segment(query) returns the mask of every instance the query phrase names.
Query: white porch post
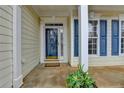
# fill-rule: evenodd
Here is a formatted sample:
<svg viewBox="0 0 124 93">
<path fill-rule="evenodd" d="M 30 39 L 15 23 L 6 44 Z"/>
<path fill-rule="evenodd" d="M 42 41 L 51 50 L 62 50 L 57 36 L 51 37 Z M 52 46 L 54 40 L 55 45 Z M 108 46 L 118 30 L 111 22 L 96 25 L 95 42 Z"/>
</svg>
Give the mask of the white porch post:
<svg viewBox="0 0 124 93">
<path fill-rule="evenodd" d="M 22 76 L 21 61 L 21 7 L 19 6 L 13 6 L 13 87 L 16 88 L 20 87 L 22 84 Z"/>
<path fill-rule="evenodd" d="M 70 55 L 71 55 L 70 59 L 70 63 L 72 67 L 73 65 L 74 60 L 73 62 L 74 54 L 74 38 L 73 25 L 73 16 L 72 11 L 71 9 L 70 18 L 70 25 L 71 23 L 70 27 L 72 27 L 70 29 L 71 33 L 70 31 L 71 36 L 70 34 L 71 38 L 71 50 Z"/>
<path fill-rule="evenodd" d="M 80 53 L 79 55 L 80 59 L 79 57 L 80 61 L 80 64 L 83 65 L 84 65 L 84 66 L 83 70 L 86 71 L 88 70 L 88 6 L 86 5 L 81 5 L 81 7 L 80 5 L 78 9 L 79 17 L 79 34 L 80 32 L 79 41 L 79 49 Z"/>
<path fill-rule="evenodd" d="M 44 31 L 44 26 L 42 22 L 42 19 L 40 22 L 40 62 L 41 64 L 44 63 L 44 48 L 45 50 L 44 45 L 44 40 L 45 42 L 44 37 L 44 33 L 43 29 Z"/>
</svg>

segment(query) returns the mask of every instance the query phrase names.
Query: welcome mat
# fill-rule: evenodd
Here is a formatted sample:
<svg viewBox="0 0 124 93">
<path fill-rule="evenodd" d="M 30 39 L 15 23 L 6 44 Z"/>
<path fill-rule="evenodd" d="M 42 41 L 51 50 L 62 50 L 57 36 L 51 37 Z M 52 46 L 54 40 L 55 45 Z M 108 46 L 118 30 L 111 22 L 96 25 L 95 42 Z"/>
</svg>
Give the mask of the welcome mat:
<svg viewBox="0 0 124 93">
<path fill-rule="evenodd" d="M 45 63 L 45 67 L 56 67 L 60 66 L 60 63 Z"/>
</svg>

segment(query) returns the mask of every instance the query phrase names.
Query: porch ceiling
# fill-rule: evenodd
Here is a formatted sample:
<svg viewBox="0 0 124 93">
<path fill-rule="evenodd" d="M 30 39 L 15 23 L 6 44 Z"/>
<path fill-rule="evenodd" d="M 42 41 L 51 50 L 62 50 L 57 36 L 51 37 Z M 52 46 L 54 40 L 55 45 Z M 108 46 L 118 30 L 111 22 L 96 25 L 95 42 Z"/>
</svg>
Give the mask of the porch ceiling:
<svg viewBox="0 0 124 93">
<path fill-rule="evenodd" d="M 100 12 L 117 12 L 124 13 L 124 5 L 90 5 L 89 7 L 89 11 Z"/>
<path fill-rule="evenodd" d="M 60 16 L 68 16 L 70 14 L 71 10 L 76 10 L 77 8 L 77 6 L 71 5 L 32 5 L 32 7 L 36 12 L 39 16 L 55 16 L 53 15 Z"/>
</svg>

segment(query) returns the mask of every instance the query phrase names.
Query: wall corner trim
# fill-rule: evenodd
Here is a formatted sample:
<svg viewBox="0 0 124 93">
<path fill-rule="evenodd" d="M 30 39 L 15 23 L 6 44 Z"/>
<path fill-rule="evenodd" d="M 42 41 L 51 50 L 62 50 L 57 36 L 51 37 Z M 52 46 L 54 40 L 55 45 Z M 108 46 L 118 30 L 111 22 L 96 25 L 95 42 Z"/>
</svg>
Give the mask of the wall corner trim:
<svg viewBox="0 0 124 93">
<path fill-rule="evenodd" d="M 18 78 L 14 79 L 13 80 L 13 88 L 18 88 L 22 86 L 23 82 L 23 75 L 20 75 Z"/>
</svg>

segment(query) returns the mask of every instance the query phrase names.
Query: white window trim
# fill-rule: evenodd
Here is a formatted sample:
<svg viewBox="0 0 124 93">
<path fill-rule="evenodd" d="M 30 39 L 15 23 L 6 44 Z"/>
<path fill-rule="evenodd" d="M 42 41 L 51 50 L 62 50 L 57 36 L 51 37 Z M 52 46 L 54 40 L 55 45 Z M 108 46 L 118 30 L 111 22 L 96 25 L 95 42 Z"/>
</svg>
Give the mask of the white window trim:
<svg viewBox="0 0 124 93">
<path fill-rule="evenodd" d="M 120 14 L 118 18 L 118 16 L 108 17 L 100 17 L 96 18 L 98 17 L 88 19 L 91 20 L 98 20 L 98 51 L 96 55 L 91 54 L 91 56 L 89 53 L 89 57 L 96 57 L 100 56 L 100 45 L 99 47 L 100 41 L 100 22 L 99 24 L 100 20 L 106 20 L 107 22 L 107 52 L 107 56 L 113 56 L 110 54 L 108 54 L 108 52 L 112 52 L 109 50 L 108 49 L 108 38 L 109 33 L 108 30 L 109 32 L 108 27 L 109 20 L 111 22 L 113 20 L 119 20 L 119 55 L 117 56 L 124 56 L 124 53 L 121 53 L 121 21 L 124 21 L 124 14 Z M 113 41 L 109 41 L 111 42 Z M 110 24 L 111 24 L 111 23 L 110 22 Z M 112 33 L 111 32 L 111 34 L 112 34 Z M 88 38 L 89 38 L 89 37 L 88 36 Z M 110 36 L 110 38 L 111 38 L 111 37 Z M 111 44 L 112 43 L 110 43 L 110 44 Z"/>
<path fill-rule="evenodd" d="M 75 61 L 78 62 L 79 61 L 79 54 L 78 54 L 78 57 L 76 57 L 74 56 L 74 20 L 78 20 L 79 23 L 79 20 L 78 17 L 73 17 L 72 27 L 73 27 L 73 30 L 72 33 L 73 33 L 73 39 L 72 39 L 72 42 L 73 42 L 73 58 L 74 58 L 74 63 Z M 78 39 L 78 45 L 80 43 Z M 78 25 L 78 30 L 79 30 L 79 25 Z M 79 48 L 78 51 L 79 51 Z M 79 32 L 78 32 L 79 33 Z M 79 36 L 78 36 L 79 37 Z M 78 52 L 79 53 L 79 52 Z"/>
<path fill-rule="evenodd" d="M 119 56 L 124 56 L 124 53 L 121 53 L 121 21 L 124 21 L 124 14 L 120 14 L 119 17 Z"/>
<path fill-rule="evenodd" d="M 99 44 L 100 40 L 100 24 L 99 23 L 100 19 L 98 18 L 92 18 L 91 20 L 91 17 L 88 21 L 88 24 L 90 20 L 93 21 L 97 20 L 96 21 L 98 22 L 97 29 L 97 35 L 98 33 L 97 42 L 97 53 L 95 54 L 88 54 L 89 57 L 98 57 L 100 54 L 99 50 L 100 52 L 100 45 L 99 47 L 100 42 Z M 88 38 L 89 40 L 89 35 Z M 89 29 L 89 28 L 88 27 L 88 29 Z M 88 32 L 89 34 L 89 31 Z M 89 49 L 88 48 L 88 50 L 89 50 Z"/>
</svg>

